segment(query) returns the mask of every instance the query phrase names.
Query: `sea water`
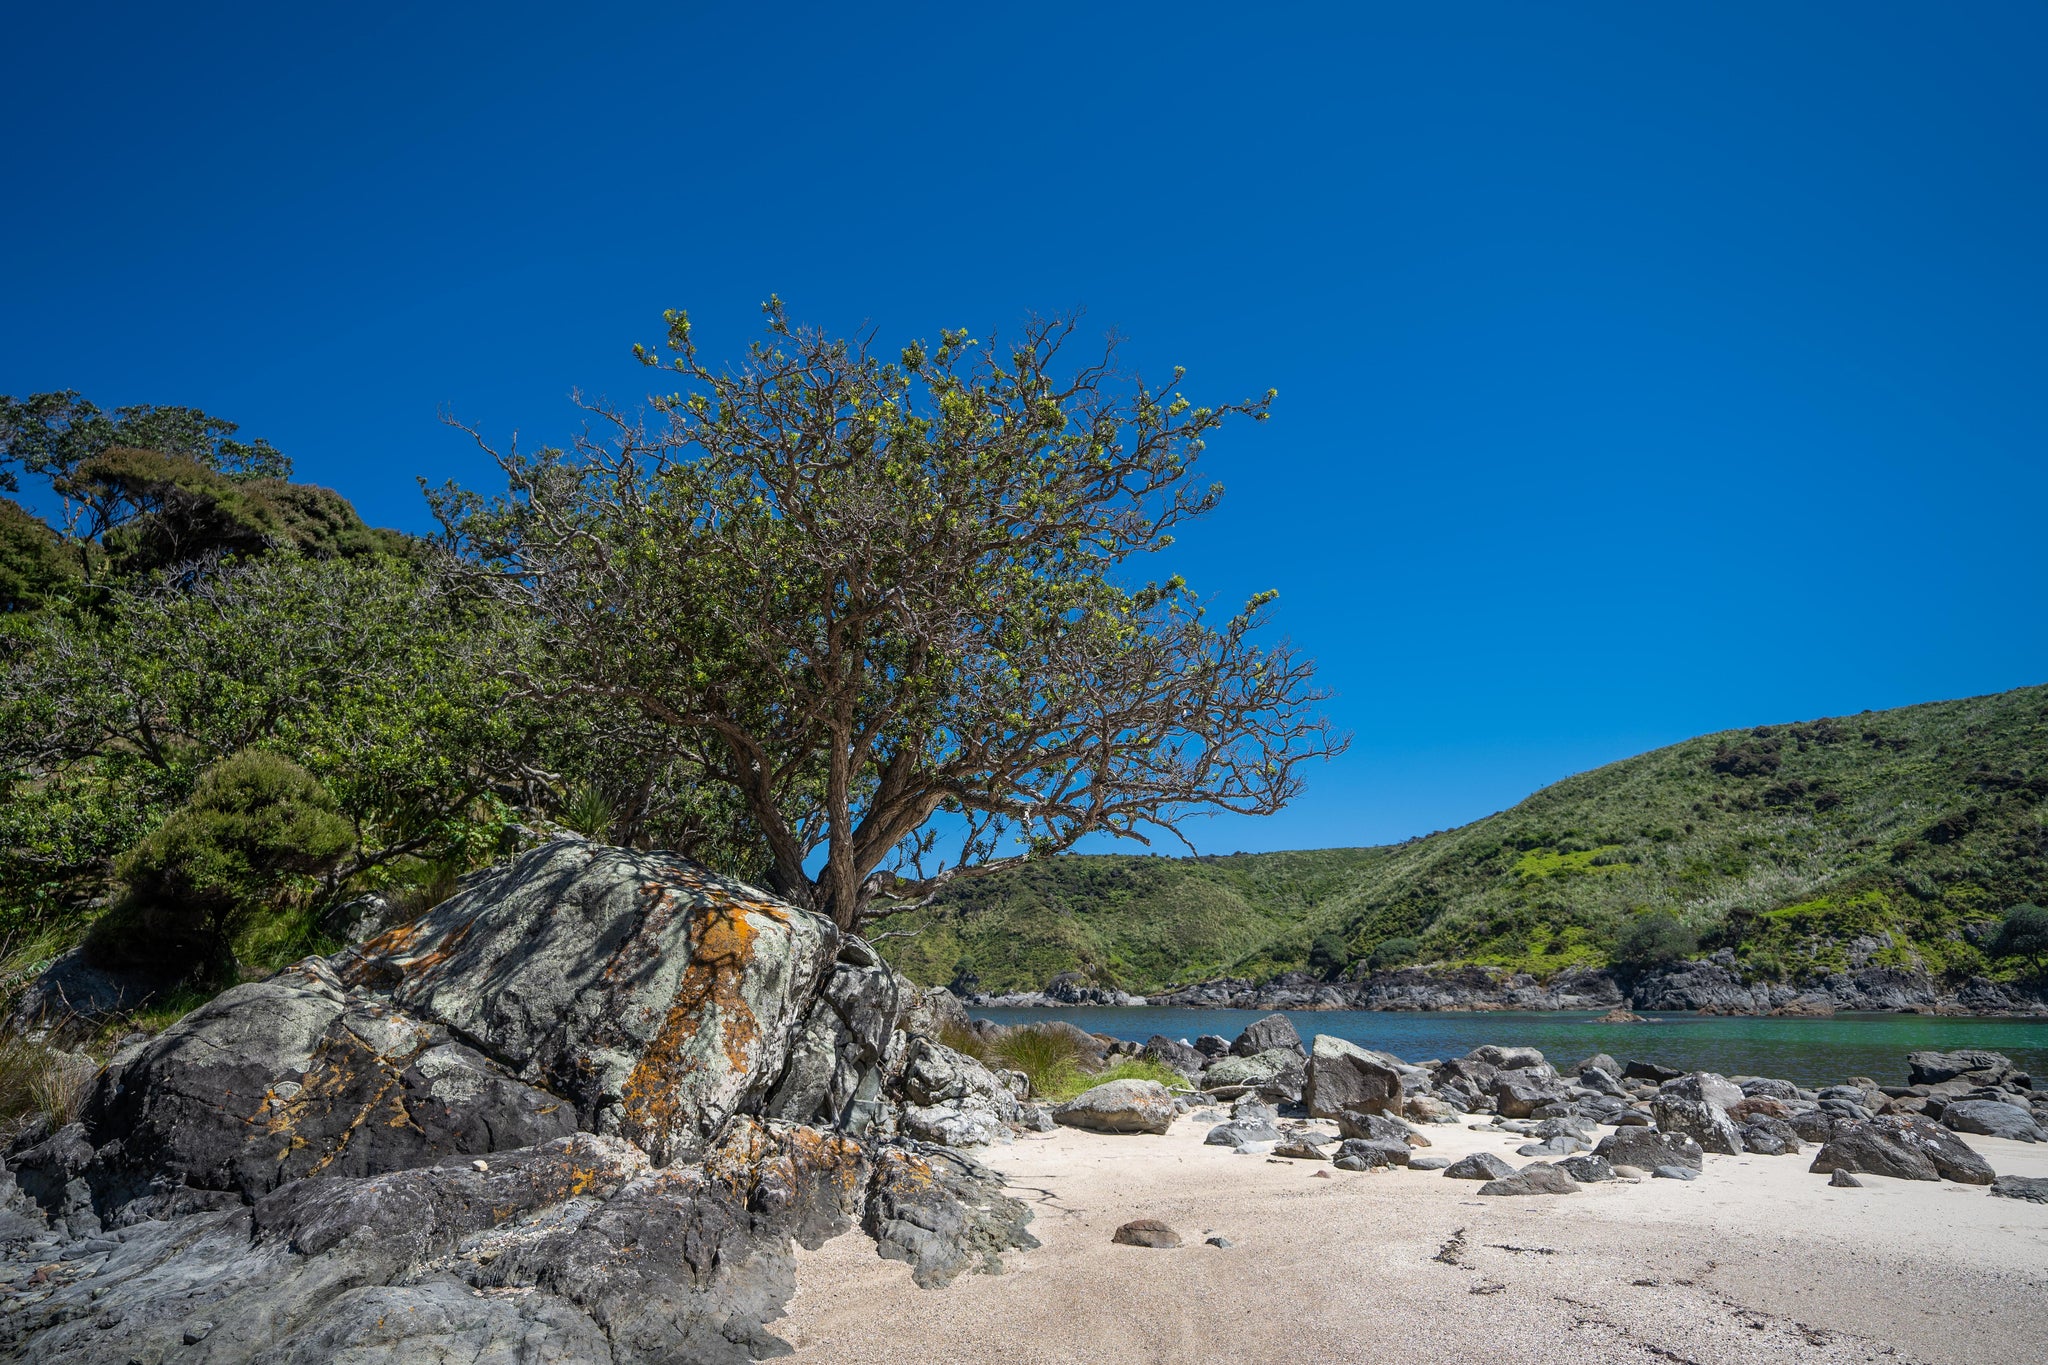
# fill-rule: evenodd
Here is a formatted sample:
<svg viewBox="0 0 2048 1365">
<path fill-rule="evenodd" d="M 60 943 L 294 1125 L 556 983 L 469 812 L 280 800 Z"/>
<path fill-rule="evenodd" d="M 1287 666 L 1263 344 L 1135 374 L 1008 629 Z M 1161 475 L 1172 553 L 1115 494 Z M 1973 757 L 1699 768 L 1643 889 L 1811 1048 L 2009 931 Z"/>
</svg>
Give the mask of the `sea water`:
<svg viewBox="0 0 2048 1365">
<path fill-rule="evenodd" d="M 1642 1024 L 1602 1024 L 1593 1012 L 1445 1012 L 1283 1011 L 1305 1039 L 1325 1033 L 1414 1062 L 1460 1056 L 1485 1043 L 1534 1046 L 1560 1066 L 1601 1051 L 1623 1061 L 1638 1059 L 1680 1069 L 1784 1078 L 1808 1086 L 1835 1084 L 1858 1075 L 1888 1086 L 1907 1084 L 1907 1053 L 1918 1050 L 1982 1049 L 2004 1053 L 2048 1087 L 2048 1020 L 1938 1017 L 1890 1014 L 1842 1014 L 1826 1019 L 1767 1018 L 1654 1013 Z M 1090 1032 L 1141 1042 L 1156 1034 L 1190 1041 L 1204 1033 L 1233 1038 L 1264 1011 L 1171 1008 L 1074 1007 L 970 1010 L 970 1014 L 1007 1025 L 1066 1020 Z"/>
</svg>

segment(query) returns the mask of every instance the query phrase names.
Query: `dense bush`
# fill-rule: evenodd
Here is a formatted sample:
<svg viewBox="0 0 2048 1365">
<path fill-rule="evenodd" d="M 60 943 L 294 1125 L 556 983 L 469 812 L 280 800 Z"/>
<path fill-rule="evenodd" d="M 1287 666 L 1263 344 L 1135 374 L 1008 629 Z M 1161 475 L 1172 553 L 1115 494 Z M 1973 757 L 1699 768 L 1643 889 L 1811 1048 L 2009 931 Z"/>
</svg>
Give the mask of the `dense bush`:
<svg viewBox="0 0 2048 1365">
<path fill-rule="evenodd" d="M 1307 957 L 1308 965 L 1311 970 L 1325 977 L 1333 977 L 1343 969 L 1349 958 L 1348 946 L 1341 935 L 1331 932 L 1324 932 L 1316 935 L 1312 941 Z"/>
<path fill-rule="evenodd" d="M 2015 956 L 2027 959 L 2037 972 L 2044 971 L 2044 963 L 2048 963 L 2048 909 L 2032 903 L 2024 903 L 2008 909 L 1991 946 L 1993 954 L 1999 956 Z"/>
<path fill-rule="evenodd" d="M 187 803 L 121 858 L 116 871 L 127 889 L 127 902 L 116 921 L 121 930 L 117 956 L 145 954 L 162 964 L 217 965 L 229 960 L 231 938 L 251 915 L 276 901 L 292 880 L 331 871 L 354 845 L 354 831 L 329 794 L 310 773 L 280 756 L 260 750 L 244 750 L 204 772 Z M 114 946 L 104 934 L 99 940 L 103 958 Z"/>
<path fill-rule="evenodd" d="M 1367 960 L 1369 968 L 1374 971 L 1390 970 L 1413 960 L 1421 950 L 1419 941 L 1410 937 L 1395 937 L 1383 941 L 1373 949 Z"/>
<path fill-rule="evenodd" d="M 1653 910 L 1638 915 L 1622 930 L 1614 950 L 1615 961 L 1638 968 L 1667 965 L 1684 959 L 1698 951 L 1698 935 L 1669 910 Z"/>
</svg>

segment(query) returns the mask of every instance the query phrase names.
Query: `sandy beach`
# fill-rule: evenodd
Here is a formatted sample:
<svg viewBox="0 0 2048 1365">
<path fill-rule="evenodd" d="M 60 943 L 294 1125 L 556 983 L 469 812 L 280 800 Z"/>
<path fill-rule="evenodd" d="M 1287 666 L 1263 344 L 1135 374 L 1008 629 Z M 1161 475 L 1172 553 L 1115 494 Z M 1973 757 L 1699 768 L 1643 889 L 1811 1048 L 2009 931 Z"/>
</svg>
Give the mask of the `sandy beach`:
<svg viewBox="0 0 2048 1365">
<path fill-rule="evenodd" d="M 1165 1136 L 1111 1136 L 1061 1129 L 980 1153 L 1034 1209 L 1039 1250 L 1008 1255 L 1005 1275 L 964 1275 L 946 1290 L 922 1291 L 857 1232 L 801 1257 L 790 1315 L 770 1327 L 794 1346 L 796 1362 L 1256 1362 L 1602 1362 L 1901 1361 L 2012 1365 L 2048 1359 L 2048 1206 L 1989 1196 L 1983 1187 L 1863 1176 L 1864 1189 L 1837 1189 L 1807 1170 L 1814 1148 L 1797 1157 L 1708 1155 L 1699 1180 L 1590 1184 L 1573 1195 L 1479 1198 L 1476 1183 L 1405 1169 L 1360 1174 L 1202 1145 L 1209 1124 L 1183 1116 Z M 1432 1124 L 1430 1156 L 1492 1150 L 1519 1167 L 1518 1138 Z M 2048 1146 L 1970 1137 L 1999 1174 L 2048 1175 Z M 1118 1225 L 1144 1216 L 1164 1220 L 1186 1240 L 1177 1250 L 1112 1245 Z"/>
</svg>

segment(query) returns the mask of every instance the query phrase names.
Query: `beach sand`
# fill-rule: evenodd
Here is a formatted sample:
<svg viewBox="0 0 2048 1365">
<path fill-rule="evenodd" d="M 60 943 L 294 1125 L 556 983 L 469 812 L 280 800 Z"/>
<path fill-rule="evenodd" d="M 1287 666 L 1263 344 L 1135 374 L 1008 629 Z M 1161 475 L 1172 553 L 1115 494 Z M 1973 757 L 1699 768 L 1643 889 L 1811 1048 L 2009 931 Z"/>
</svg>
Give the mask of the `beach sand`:
<svg viewBox="0 0 2048 1365">
<path fill-rule="evenodd" d="M 1209 1124 L 1183 1116 L 1166 1136 L 1106 1136 L 1062 1129 L 977 1153 L 1033 1205 L 1040 1250 L 1008 1253 L 1004 1275 L 965 1274 L 944 1290 L 918 1291 L 902 1264 L 880 1260 L 867 1237 L 850 1233 L 799 1259 L 797 1299 L 774 1330 L 796 1347 L 795 1362 L 1237 1362 L 1587 1362 L 1920 1361 L 2023 1365 L 2048 1361 L 2048 1206 L 1989 1196 L 1984 1187 L 1861 1176 L 1865 1189 L 1837 1189 L 1807 1170 L 1814 1148 L 1797 1157 L 1708 1155 L 1699 1180 L 1590 1184 L 1574 1195 L 1478 1198 L 1477 1183 L 1409 1170 L 1359 1174 L 1201 1145 Z M 1519 1167 L 1514 1141 L 1453 1126 L 1424 1125 L 1433 1156 L 1492 1150 Z M 2048 1147 L 1969 1137 L 2000 1174 L 2048 1175 Z M 1186 1239 L 1177 1250 L 1112 1245 L 1116 1227 L 1141 1216 L 1164 1220 Z M 1212 1233 L 1231 1239 L 1227 1250 L 1203 1243 Z M 1438 1253 L 1462 1231 L 1463 1252 Z"/>
</svg>

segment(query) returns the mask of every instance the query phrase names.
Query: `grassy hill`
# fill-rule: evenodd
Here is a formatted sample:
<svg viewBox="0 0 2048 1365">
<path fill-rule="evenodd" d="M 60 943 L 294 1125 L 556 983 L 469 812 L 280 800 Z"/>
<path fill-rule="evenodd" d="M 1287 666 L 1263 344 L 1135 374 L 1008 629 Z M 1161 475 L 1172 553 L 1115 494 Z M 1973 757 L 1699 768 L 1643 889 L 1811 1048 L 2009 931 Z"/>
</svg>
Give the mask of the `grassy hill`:
<svg viewBox="0 0 2048 1365">
<path fill-rule="evenodd" d="M 1645 918 L 1676 918 L 1680 947 L 1702 952 L 1729 946 L 1752 972 L 1787 981 L 1843 967 L 1857 941 L 1874 962 L 2010 978 L 2023 963 L 1986 957 L 1990 931 L 2010 904 L 2048 901 L 2048 686 L 1997 695 L 1703 736 L 1564 780 L 1482 821 L 1397 846 L 1191 859 L 1071 855 L 957 887 L 932 908 L 889 922 L 918 933 L 882 945 L 901 970 L 928 984 L 973 974 L 985 990 L 1032 989 L 1066 969 L 1138 992 L 1219 975 L 1263 976 L 1333 959 L 1494 964 L 1546 975 L 1570 965 L 1615 962 Z"/>
</svg>

